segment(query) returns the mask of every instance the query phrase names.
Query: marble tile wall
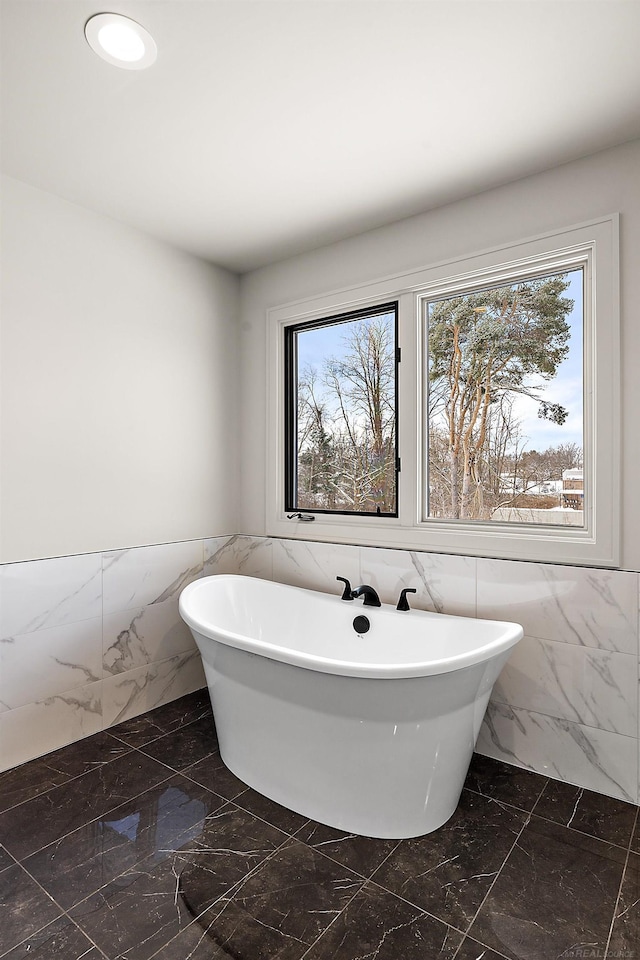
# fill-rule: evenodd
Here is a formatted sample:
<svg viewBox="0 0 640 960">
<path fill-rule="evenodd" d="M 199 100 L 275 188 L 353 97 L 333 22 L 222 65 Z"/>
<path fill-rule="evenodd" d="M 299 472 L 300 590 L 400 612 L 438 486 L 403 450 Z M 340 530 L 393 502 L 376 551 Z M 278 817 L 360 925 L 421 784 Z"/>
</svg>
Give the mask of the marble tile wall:
<svg viewBox="0 0 640 960">
<path fill-rule="evenodd" d="M 200 659 L 190 633 L 178 615 L 178 596 L 183 586 L 203 574 L 204 540 L 199 540 L 4 565 L 0 566 L 0 771 L 21 763 L 177 698 L 205 685 Z"/>
<path fill-rule="evenodd" d="M 204 685 L 200 661 L 190 634 L 178 616 L 177 598 L 184 584 L 204 574 L 239 573 L 335 593 L 337 575 L 374 585 L 385 602 L 395 602 L 402 587 L 416 587 L 411 606 L 442 613 L 518 621 L 526 633 L 497 682 L 478 741 L 479 753 L 624 800 L 638 801 L 639 735 L 638 719 L 639 573 L 493 560 L 295 540 L 232 536 L 0 566 L 0 587 L 3 599 L 0 621 L 0 769 L 4 769 L 160 705 Z"/>
<path fill-rule="evenodd" d="M 526 633 L 496 684 L 477 745 L 478 752 L 612 797 L 639 802 L 639 728 L 638 723 L 639 573 L 453 556 L 400 550 L 238 536 L 223 542 L 205 540 L 205 572 L 231 571 L 334 593 L 338 588 L 336 574 L 375 586 L 384 602 L 395 602 L 402 587 L 416 587 L 411 606 L 448 614 L 509 620 L 521 623 Z"/>
</svg>

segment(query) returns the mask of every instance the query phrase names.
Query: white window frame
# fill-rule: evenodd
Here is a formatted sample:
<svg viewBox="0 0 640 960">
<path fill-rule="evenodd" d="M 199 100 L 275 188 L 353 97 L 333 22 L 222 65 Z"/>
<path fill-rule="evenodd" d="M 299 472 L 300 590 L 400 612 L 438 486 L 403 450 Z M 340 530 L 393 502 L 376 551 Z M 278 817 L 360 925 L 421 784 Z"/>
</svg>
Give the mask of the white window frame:
<svg viewBox="0 0 640 960">
<path fill-rule="evenodd" d="M 267 385 L 268 389 L 267 417 L 266 510 L 267 533 L 272 536 L 521 560 L 614 567 L 620 564 L 620 374 L 618 214 L 613 215 L 419 270 L 273 308 L 268 313 Z M 425 445 L 425 372 L 424 302 L 446 294 L 509 281 L 539 271 L 549 274 L 577 265 L 585 265 L 584 339 L 585 504 L 584 527 L 538 527 L 531 524 L 425 519 L 422 468 Z M 398 451 L 402 465 L 398 486 L 398 517 L 316 514 L 313 524 L 287 519 L 284 509 L 284 389 L 284 327 L 382 303 L 398 300 L 398 345 L 403 353 L 398 374 Z"/>
</svg>

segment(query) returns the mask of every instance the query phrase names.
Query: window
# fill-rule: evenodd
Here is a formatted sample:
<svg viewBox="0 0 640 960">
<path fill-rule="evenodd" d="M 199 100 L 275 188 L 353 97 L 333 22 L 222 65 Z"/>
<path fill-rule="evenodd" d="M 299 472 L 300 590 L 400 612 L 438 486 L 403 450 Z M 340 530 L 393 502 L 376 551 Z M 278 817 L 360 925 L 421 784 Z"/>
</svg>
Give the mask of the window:
<svg viewBox="0 0 640 960">
<path fill-rule="evenodd" d="M 397 302 L 288 327 L 285 331 L 286 423 L 286 509 L 292 511 L 397 516 L 396 383 L 397 350 L 396 346 Z"/>
<path fill-rule="evenodd" d="M 587 262 L 579 262 L 573 269 L 513 278 L 497 286 L 481 287 L 425 301 L 426 377 L 427 411 L 425 517 L 460 521 L 584 526 L 583 455 L 584 436 L 583 413 L 583 285 Z"/>
<path fill-rule="evenodd" d="M 617 566 L 619 546 L 619 398 L 618 219 L 615 215 L 558 232 L 361 286 L 274 308 L 269 313 L 267 444 L 267 533 L 285 538 L 309 536 L 288 514 L 307 511 L 313 516 L 312 539 L 478 556 L 606 566 Z M 373 404 L 371 365 L 378 342 L 378 391 Z"/>
</svg>

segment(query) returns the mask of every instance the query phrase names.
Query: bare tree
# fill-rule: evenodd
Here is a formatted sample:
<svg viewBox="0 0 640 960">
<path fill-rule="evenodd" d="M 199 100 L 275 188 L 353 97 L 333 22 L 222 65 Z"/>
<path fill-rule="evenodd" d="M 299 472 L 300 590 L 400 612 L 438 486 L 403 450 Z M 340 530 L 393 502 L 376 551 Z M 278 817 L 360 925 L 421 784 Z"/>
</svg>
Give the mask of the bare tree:
<svg viewBox="0 0 640 960">
<path fill-rule="evenodd" d="M 300 507 L 386 513 L 395 511 L 395 343 L 391 314 L 382 314 L 345 323 L 343 338 L 344 349 L 340 356 L 325 360 L 321 376 L 311 369 L 305 369 L 298 378 L 298 502 Z"/>
<path fill-rule="evenodd" d="M 342 358 L 328 361 L 323 382 L 336 401 L 342 427 L 350 445 L 351 460 L 358 480 L 359 509 L 379 508 L 381 512 L 389 512 L 395 509 L 395 370 L 393 330 L 387 315 L 368 318 L 351 324 L 344 338 L 346 350 Z"/>
</svg>

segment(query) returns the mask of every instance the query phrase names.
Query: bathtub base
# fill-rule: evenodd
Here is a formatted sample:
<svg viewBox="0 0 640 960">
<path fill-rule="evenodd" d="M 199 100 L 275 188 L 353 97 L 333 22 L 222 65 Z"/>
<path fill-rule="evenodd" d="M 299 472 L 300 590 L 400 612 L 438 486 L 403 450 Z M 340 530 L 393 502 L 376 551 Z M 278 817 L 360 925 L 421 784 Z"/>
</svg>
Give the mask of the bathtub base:
<svg viewBox="0 0 640 960">
<path fill-rule="evenodd" d="M 509 654 L 450 673 L 402 679 L 376 679 L 331 675 L 275 661 L 212 640 L 193 631 L 203 659 L 223 761 L 235 775 L 262 794 L 299 814 L 340 830 L 371 837 L 398 839 L 426 835 L 444 824 L 455 811 L 493 684 Z"/>
</svg>

